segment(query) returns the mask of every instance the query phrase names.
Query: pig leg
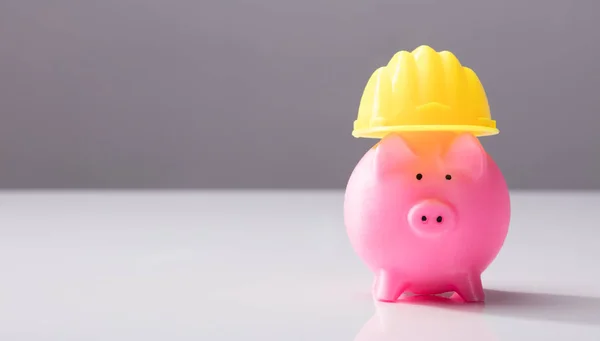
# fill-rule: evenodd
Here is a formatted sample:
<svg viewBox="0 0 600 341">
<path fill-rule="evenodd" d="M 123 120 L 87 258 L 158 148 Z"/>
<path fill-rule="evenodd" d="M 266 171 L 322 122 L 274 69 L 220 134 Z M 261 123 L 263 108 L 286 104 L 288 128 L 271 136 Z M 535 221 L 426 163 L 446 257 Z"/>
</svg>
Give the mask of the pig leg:
<svg viewBox="0 0 600 341">
<path fill-rule="evenodd" d="M 455 291 L 464 301 L 469 302 L 484 302 L 485 297 L 480 274 L 470 274 L 458 279 L 455 284 Z"/>
<path fill-rule="evenodd" d="M 375 279 L 373 286 L 373 297 L 379 301 L 388 302 L 392 302 L 397 300 L 400 296 L 408 287 L 407 283 L 396 273 L 384 270 L 381 270 Z"/>
</svg>

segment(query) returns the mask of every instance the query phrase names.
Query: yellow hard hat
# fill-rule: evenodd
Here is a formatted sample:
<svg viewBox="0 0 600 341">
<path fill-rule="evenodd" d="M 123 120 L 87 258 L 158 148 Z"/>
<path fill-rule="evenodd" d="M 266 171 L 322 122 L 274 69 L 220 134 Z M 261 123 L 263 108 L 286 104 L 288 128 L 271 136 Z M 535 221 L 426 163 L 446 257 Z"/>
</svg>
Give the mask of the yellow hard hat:
<svg viewBox="0 0 600 341">
<path fill-rule="evenodd" d="M 443 131 L 470 132 L 477 136 L 494 135 L 499 133 L 495 121 L 491 119 L 489 107 L 485 91 L 476 74 L 469 68 L 462 66 L 457 58 L 449 51 L 437 52 L 430 47 L 423 45 L 411 52 L 403 51 L 396 53 L 387 65 L 376 70 L 368 81 L 361 99 L 357 118 L 352 135 L 356 137 L 381 138 L 392 132 L 425 131 Z"/>
</svg>

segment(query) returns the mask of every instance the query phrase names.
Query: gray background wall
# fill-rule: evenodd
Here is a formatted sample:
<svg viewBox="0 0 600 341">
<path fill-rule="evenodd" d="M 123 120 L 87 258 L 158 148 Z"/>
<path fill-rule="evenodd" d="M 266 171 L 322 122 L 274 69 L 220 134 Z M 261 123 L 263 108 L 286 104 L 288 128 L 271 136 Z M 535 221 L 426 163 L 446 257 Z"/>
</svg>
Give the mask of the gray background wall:
<svg viewBox="0 0 600 341">
<path fill-rule="evenodd" d="M 600 2 L 593 0 L 477 1 L 257 0 L 251 1 L 229 0 L 192 1 L 176 0 L 0 0 L 0 187 L 9 188 L 125 187 L 130 188 L 273 187 L 318 188 L 343 187 L 352 168 L 374 140 L 357 140 L 350 135 L 362 90 L 372 71 L 386 63 L 397 50 L 411 50 L 422 44 L 453 51 L 465 65 L 473 68 L 482 80 L 501 134 L 484 139 L 484 145 L 501 166 L 512 188 L 575 189 L 600 188 L 600 23 Z"/>
</svg>

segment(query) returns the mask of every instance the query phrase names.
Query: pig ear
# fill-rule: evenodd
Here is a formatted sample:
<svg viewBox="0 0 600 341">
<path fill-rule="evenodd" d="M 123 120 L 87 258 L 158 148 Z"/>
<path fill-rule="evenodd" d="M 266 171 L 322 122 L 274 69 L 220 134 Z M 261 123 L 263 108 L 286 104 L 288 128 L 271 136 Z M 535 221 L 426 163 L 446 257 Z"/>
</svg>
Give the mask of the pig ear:
<svg viewBox="0 0 600 341">
<path fill-rule="evenodd" d="M 470 175 L 472 178 L 477 179 L 482 176 L 485 171 L 486 166 L 487 154 L 478 140 L 474 135 L 467 133 L 463 133 L 454 139 L 450 147 L 445 156 L 445 161 L 450 167 L 464 172 Z"/>
<path fill-rule="evenodd" d="M 376 174 L 381 175 L 402 167 L 405 164 L 415 159 L 416 156 L 407 144 L 403 137 L 397 134 L 392 134 L 383 138 L 375 150 L 375 159 L 374 163 Z"/>
</svg>

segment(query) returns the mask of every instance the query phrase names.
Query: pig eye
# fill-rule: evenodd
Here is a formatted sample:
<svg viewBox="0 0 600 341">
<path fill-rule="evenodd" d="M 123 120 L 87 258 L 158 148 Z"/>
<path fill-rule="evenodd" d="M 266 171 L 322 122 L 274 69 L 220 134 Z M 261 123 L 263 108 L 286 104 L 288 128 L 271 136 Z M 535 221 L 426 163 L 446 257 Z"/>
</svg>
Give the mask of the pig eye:
<svg viewBox="0 0 600 341">
<path fill-rule="evenodd" d="M 452 178 L 453 177 L 449 174 L 446 174 L 445 177 L 446 180 L 451 180 Z"/>
<path fill-rule="evenodd" d="M 417 181 L 418 180 L 421 180 L 423 177 L 424 176 L 420 173 L 419 172 L 416 176 Z"/>
</svg>

